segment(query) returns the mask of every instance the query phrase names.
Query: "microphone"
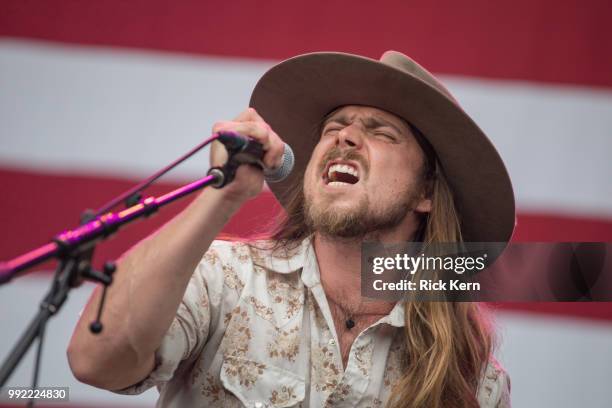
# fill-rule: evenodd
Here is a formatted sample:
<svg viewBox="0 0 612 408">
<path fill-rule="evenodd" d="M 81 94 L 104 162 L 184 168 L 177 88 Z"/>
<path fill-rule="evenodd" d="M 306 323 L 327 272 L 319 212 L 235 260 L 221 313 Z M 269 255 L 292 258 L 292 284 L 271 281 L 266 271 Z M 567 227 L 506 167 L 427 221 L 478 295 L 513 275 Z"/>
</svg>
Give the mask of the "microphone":
<svg viewBox="0 0 612 408">
<path fill-rule="evenodd" d="M 289 176 L 293 169 L 295 162 L 294 153 L 290 146 L 285 142 L 281 165 L 275 169 L 264 169 L 264 176 L 265 180 L 269 183 L 274 183 L 282 181 Z"/>
<path fill-rule="evenodd" d="M 262 161 L 264 153 L 262 144 L 253 139 L 234 132 L 223 131 L 218 133 L 218 140 L 222 143 L 237 162 L 245 164 L 254 164 L 264 169 L 264 176 L 266 181 L 270 183 L 279 182 L 285 179 L 292 171 L 294 166 L 295 160 L 293 152 L 290 146 L 285 142 L 281 165 L 275 169 L 266 169 Z"/>
</svg>

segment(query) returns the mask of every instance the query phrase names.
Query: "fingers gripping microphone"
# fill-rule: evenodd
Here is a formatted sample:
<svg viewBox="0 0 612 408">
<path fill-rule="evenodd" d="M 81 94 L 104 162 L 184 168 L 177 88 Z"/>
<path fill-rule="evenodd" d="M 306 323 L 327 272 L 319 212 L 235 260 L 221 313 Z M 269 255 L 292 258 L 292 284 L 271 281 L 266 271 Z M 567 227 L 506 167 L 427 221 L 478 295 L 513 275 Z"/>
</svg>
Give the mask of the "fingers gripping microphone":
<svg viewBox="0 0 612 408">
<path fill-rule="evenodd" d="M 284 148 L 281 165 L 275 169 L 265 169 L 264 174 L 265 180 L 269 183 L 273 183 L 282 181 L 287 178 L 293 169 L 295 161 L 294 155 L 292 150 L 290 146 L 285 143 Z"/>
<path fill-rule="evenodd" d="M 257 165 L 263 169 L 264 168 L 262 160 L 264 155 L 263 147 L 261 143 L 233 132 L 219 132 L 217 140 L 223 144 L 228 152 L 229 156 L 228 161 L 234 160 L 238 164 L 253 164 Z"/>
<path fill-rule="evenodd" d="M 262 144 L 253 139 L 241 135 L 233 132 L 218 132 L 218 140 L 225 145 L 231 158 L 240 164 L 254 164 L 264 169 L 264 176 L 266 181 L 270 183 L 279 182 L 285 179 L 291 172 L 294 166 L 294 155 L 290 146 L 285 142 L 281 165 L 275 169 L 269 169 L 265 168 L 262 161 L 264 153 Z"/>
</svg>

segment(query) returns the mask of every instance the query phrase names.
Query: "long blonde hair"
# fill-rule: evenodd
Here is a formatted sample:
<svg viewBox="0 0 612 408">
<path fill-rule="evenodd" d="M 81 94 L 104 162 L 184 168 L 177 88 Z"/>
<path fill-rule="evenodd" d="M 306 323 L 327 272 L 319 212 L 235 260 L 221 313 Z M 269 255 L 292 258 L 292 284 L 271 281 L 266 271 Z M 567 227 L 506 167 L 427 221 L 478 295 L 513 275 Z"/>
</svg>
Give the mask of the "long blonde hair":
<svg viewBox="0 0 612 408">
<path fill-rule="evenodd" d="M 402 376 L 393 389 L 388 406 L 394 408 L 459 408 L 478 407 L 476 396 L 480 380 L 493 350 L 493 332 L 485 311 L 477 303 L 463 302 L 424 302 L 410 301 L 405 303 L 405 321 L 404 334 L 407 356 Z M 428 243 L 462 242 L 459 218 L 449 186 L 437 161 L 435 175 L 432 181 L 432 210 L 423 223 L 422 241 Z"/>
<path fill-rule="evenodd" d="M 408 301 L 405 305 L 405 320 L 404 335 L 406 355 L 402 375 L 393 388 L 387 406 L 394 408 L 465 408 L 478 406 L 476 396 L 480 380 L 493 349 L 493 334 L 485 312 L 477 303 L 461 302 L 436 302 Z M 432 202 L 432 209 L 428 216 L 423 218 L 415 240 L 432 243 L 462 242 L 460 220 L 450 188 L 440 165 L 418 130 L 412 129 L 428 158 L 423 173 Z M 285 215 L 270 237 L 276 242 L 276 248 L 291 248 L 311 234 L 305 222 L 303 182 L 298 182 L 290 192 Z"/>
</svg>

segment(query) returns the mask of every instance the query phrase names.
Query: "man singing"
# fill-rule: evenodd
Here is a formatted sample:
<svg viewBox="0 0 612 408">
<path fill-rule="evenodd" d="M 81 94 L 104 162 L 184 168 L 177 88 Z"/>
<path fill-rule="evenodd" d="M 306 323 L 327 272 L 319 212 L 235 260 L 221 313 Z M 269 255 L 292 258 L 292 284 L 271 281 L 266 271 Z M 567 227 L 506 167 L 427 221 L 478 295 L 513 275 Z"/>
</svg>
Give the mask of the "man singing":
<svg viewBox="0 0 612 408">
<path fill-rule="evenodd" d="M 105 304 L 104 330 L 99 336 L 89 333 L 89 322 L 94 320 L 101 290 L 96 289 L 76 328 L 68 352 L 71 369 L 80 381 L 116 392 L 134 394 L 156 385 L 160 391 L 159 407 L 303 406 L 444 408 L 449 407 L 510 407 L 509 378 L 492 357 L 495 335 L 478 303 L 370 301 L 361 297 L 361 242 L 508 242 L 514 227 L 514 199 L 509 177 L 495 148 L 439 81 L 408 57 L 396 52 L 386 52 L 379 61 L 349 54 L 317 53 L 290 58 L 269 70 L 259 81 L 253 93 L 250 106 L 233 121 L 216 123 L 213 132 L 232 131 L 258 140 L 265 148 L 264 165 L 272 170 L 280 165 L 286 141 L 296 153 L 296 167 L 288 179 L 269 186 L 286 210 L 286 216 L 265 239 L 242 241 L 212 241 L 245 201 L 261 193 L 264 177 L 261 169 L 245 165 L 238 169 L 235 181 L 221 189 L 206 188 L 184 212 L 122 256 Z M 222 150 L 213 148 L 211 163 L 222 164 Z"/>
</svg>

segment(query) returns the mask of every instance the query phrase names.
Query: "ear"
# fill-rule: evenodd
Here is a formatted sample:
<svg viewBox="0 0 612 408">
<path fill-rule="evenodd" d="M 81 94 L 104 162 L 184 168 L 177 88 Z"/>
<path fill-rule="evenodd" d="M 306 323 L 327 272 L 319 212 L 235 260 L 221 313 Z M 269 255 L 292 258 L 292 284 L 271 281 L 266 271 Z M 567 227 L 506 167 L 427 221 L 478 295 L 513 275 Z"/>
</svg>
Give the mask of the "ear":
<svg viewBox="0 0 612 408">
<path fill-rule="evenodd" d="M 429 198 L 422 198 L 417 205 L 414 210 L 415 212 L 420 213 L 430 213 L 432 209 L 432 200 Z"/>
</svg>

